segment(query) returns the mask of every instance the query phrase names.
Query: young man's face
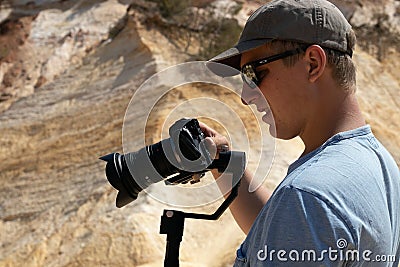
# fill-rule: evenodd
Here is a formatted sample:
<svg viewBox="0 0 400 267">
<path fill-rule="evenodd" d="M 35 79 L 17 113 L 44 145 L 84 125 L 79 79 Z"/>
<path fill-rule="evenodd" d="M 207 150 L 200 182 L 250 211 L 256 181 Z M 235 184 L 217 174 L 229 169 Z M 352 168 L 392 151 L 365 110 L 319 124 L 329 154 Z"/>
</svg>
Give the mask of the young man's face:
<svg viewBox="0 0 400 267">
<path fill-rule="evenodd" d="M 306 65 L 301 58 L 294 66 L 288 67 L 284 65 L 282 60 L 278 60 L 261 66 L 256 69 L 259 77 L 261 81 L 259 86 L 260 92 L 257 88 L 253 89 L 244 84 L 242 91 L 242 97 L 244 103 L 251 104 L 255 104 L 259 112 L 266 112 L 263 116 L 263 121 L 270 125 L 270 131 L 273 136 L 282 139 L 290 139 L 300 135 L 307 122 L 307 108 L 311 101 L 312 94 L 309 90 Z M 249 62 L 277 54 L 266 46 L 262 46 L 242 54 L 241 61 L 241 66 Z M 266 104 L 265 98 L 269 102 Z"/>
</svg>

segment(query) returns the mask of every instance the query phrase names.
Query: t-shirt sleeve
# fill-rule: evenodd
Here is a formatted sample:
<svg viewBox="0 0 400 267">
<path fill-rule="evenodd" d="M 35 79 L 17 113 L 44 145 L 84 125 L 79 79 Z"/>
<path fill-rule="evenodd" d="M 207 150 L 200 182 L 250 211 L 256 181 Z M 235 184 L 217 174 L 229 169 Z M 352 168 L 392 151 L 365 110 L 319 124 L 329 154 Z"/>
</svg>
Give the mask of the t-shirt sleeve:
<svg viewBox="0 0 400 267">
<path fill-rule="evenodd" d="M 317 195 L 291 186 L 280 189 L 279 195 L 275 196 L 273 202 L 269 203 L 268 211 L 263 214 L 262 222 L 258 225 L 263 229 L 255 229 L 258 233 L 262 233 L 257 243 L 259 248 L 256 252 L 257 262 L 256 266 L 344 266 L 352 262 L 351 257 L 358 256 L 348 252 L 349 257 L 346 256 L 346 251 L 351 251 L 355 249 L 354 241 L 350 230 L 344 220 L 332 206 Z"/>
</svg>

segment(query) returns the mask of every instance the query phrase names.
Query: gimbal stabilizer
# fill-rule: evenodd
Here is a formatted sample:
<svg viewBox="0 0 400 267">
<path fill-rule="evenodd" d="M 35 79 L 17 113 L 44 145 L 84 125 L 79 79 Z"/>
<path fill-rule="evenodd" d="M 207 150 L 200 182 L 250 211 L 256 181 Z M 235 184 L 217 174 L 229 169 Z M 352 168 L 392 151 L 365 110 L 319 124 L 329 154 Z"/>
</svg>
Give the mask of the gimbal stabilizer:
<svg viewBox="0 0 400 267">
<path fill-rule="evenodd" d="M 213 164 L 209 166 L 208 170 L 214 169 L 218 169 L 218 172 L 222 173 L 223 172 L 232 174 L 232 183 L 233 187 L 230 194 L 216 211 L 212 214 L 204 214 L 186 213 L 181 211 L 171 210 L 164 210 L 161 220 L 160 229 L 160 234 L 167 234 L 167 239 L 166 250 L 164 262 L 164 267 L 179 267 L 179 251 L 180 243 L 182 240 L 185 218 L 209 220 L 217 220 L 229 206 L 237 196 L 241 178 L 245 169 L 245 153 L 236 151 L 220 152 L 220 159 L 214 160 Z"/>
<path fill-rule="evenodd" d="M 137 151 L 124 154 L 112 153 L 99 158 L 107 162 L 106 169 L 106 176 L 111 185 L 119 191 L 116 200 L 116 206 L 120 208 L 135 200 L 140 192 L 151 184 L 163 181 L 167 184 L 172 185 L 183 184 L 189 182 L 193 183 L 198 182 L 198 178 L 203 176 L 205 172 L 215 169 L 220 173 L 228 173 L 232 175 L 232 189 L 230 194 L 214 214 L 202 214 L 186 213 L 181 211 L 165 210 L 161 219 L 160 234 L 167 234 L 167 246 L 164 267 L 179 267 L 179 248 L 182 238 L 185 218 L 212 220 L 217 220 L 237 196 L 240 181 L 245 169 L 246 160 L 244 152 L 220 150 L 218 159 L 214 159 L 209 152 L 205 143 L 205 136 L 200 127 L 199 122 L 195 119 L 180 119 L 169 128 L 170 137 L 152 145 L 146 146 Z"/>
</svg>

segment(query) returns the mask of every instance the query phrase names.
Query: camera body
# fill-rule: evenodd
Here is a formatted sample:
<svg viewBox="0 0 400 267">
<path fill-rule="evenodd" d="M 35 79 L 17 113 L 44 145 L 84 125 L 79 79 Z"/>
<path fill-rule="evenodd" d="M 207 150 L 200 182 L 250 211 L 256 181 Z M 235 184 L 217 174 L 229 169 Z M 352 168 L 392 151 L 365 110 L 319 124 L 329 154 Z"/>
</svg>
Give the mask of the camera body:
<svg viewBox="0 0 400 267">
<path fill-rule="evenodd" d="M 108 180 L 113 187 L 119 191 L 116 201 L 116 207 L 122 207 L 136 199 L 140 191 L 152 184 L 164 180 L 168 184 L 173 184 L 186 183 L 192 180 L 194 175 L 201 178 L 207 170 L 208 171 L 213 164 L 213 160 L 205 144 L 205 137 L 196 119 L 180 119 L 171 126 L 169 130 L 170 138 L 165 139 L 155 144 L 147 146 L 135 152 L 131 152 L 126 154 L 113 153 L 99 158 L 107 162 L 106 169 L 106 175 Z M 228 162 L 230 157 L 226 157 Z"/>
</svg>

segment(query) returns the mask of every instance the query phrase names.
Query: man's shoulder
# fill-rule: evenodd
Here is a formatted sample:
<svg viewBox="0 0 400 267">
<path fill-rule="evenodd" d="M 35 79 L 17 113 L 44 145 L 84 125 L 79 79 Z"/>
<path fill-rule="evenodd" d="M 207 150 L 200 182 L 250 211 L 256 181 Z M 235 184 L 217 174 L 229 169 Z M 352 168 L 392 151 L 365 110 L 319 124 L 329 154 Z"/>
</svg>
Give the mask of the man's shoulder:
<svg viewBox="0 0 400 267">
<path fill-rule="evenodd" d="M 305 189 L 309 187 L 317 189 L 327 189 L 331 190 L 336 187 L 342 190 L 354 189 L 348 185 L 358 186 L 356 185 L 371 186 L 385 182 L 385 179 L 399 179 L 398 174 L 398 168 L 393 158 L 375 137 L 371 134 L 364 135 L 351 138 L 335 139 L 325 145 L 316 153 L 300 164 L 294 169 L 289 171 L 285 180 L 287 180 L 287 185 L 289 184 L 300 189 Z M 391 171 L 395 177 L 384 177 L 387 171 Z"/>
<path fill-rule="evenodd" d="M 399 169 L 391 156 L 372 134 L 358 138 L 353 138 L 330 144 L 310 158 L 300 166 L 288 174 L 276 191 L 277 196 L 288 188 L 298 191 L 302 194 L 318 199 L 324 203 L 345 221 L 353 230 L 362 227 L 358 224 L 367 221 L 373 229 L 384 229 L 394 219 L 394 215 L 399 208 L 400 199 L 399 195 L 400 187 Z"/>
<path fill-rule="evenodd" d="M 282 184 L 285 186 L 291 186 L 300 190 L 311 193 L 329 201 L 346 199 L 348 202 L 352 199 L 373 193 L 380 194 L 385 186 L 385 178 L 382 171 L 386 164 L 379 155 L 377 140 L 373 139 L 357 140 L 346 140 L 328 146 L 287 176 Z"/>
<path fill-rule="evenodd" d="M 375 211 L 384 208 L 387 204 L 385 198 L 382 193 L 386 192 L 390 193 L 399 190 L 400 185 L 399 171 L 397 166 L 392 157 L 373 135 L 372 133 L 368 133 L 361 135 L 338 135 L 333 138 L 313 154 L 301 162 L 294 168 L 290 170 L 288 174 L 279 186 L 276 193 L 278 194 L 281 189 L 289 186 L 306 193 L 312 194 L 332 206 L 347 209 L 350 207 L 356 209 L 368 206 Z"/>
</svg>

